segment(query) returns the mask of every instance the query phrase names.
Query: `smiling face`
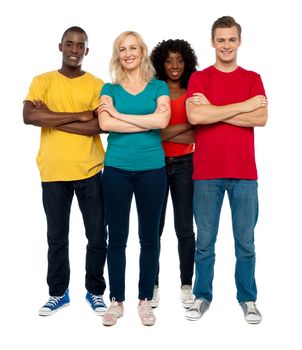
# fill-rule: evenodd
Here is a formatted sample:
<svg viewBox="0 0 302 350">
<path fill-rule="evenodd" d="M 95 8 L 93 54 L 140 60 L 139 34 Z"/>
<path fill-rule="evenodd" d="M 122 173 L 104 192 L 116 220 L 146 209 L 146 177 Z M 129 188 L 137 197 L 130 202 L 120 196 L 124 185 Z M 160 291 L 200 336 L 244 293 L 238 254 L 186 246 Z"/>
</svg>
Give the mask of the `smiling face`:
<svg viewBox="0 0 302 350">
<path fill-rule="evenodd" d="M 230 28 L 216 28 L 212 41 L 212 45 L 215 49 L 216 53 L 216 65 L 226 65 L 228 66 L 237 64 L 237 51 L 241 43 L 241 39 L 239 36 L 238 29 L 234 26 Z"/>
<path fill-rule="evenodd" d="M 167 79 L 171 81 L 179 81 L 184 71 L 185 65 L 184 60 L 180 52 L 171 52 L 169 51 L 168 57 L 165 59 L 164 64 L 165 72 L 167 76 Z"/>
<path fill-rule="evenodd" d="M 137 39 L 134 35 L 128 35 L 121 43 L 119 47 L 119 60 L 122 67 L 127 71 L 133 71 L 139 68 L 142 60 L 143 54 L 142 48 L 140 46 Z"/>
<path fill-rule="evenodd" d="M 63 67 L 70 69 L 71 68 L 76 68 L 81 67 L 82 62 L 84 57 L 88 52 L 88 44 L 86 34 L 74 31 L 69 31 L 71 32 L 67 32 L 61 43 L 59 45 L 59 49 L 62 53 L 63 57 Z"/>
</svg>

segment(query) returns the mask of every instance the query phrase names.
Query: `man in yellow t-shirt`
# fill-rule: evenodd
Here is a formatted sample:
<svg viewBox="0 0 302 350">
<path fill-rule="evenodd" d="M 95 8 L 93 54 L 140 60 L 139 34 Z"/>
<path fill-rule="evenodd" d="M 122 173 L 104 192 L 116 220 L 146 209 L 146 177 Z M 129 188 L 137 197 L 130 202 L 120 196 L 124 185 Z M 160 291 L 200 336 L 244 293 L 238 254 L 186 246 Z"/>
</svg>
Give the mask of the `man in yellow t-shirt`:
<svg viewBox="0 0 302 350">
<path fill-rule="evenodd" d="M 69 304 L 69 283 L 70 275 L 68 245 L 70 211 L 73 197 L 75 193 L 82 215 L 88 242 L 86 254 L 86 269 L 85 286 L 87 290 L 86 299 L 97 314 L 103 314 L 107 309 L 103 299 L 103 295 L 106 285 L 103 274 L 107 248 L 107 240 L 101 182 L 101 171 L 103 167 L 104 153 L 99 134 L 101 132 L 95 112 L 99 104 L 99 97 L 103 81 L 82 70 L 82 60 L 88 53 L 88 38 L 86 33 L 81 27 L 70 27 L 64 33 L 58 48 L 62 53 L 62 65 L 59 70 L 48 72 L 35 77 L 32 82 L 24 102 L 23 115 L 25 124 L 29 124 L 41 127 L 41 138 L 40 147 L 37 157 L 37 162 L 42 182 L 43 204 L 47 220 L 48 262 L 47 280 L 50 298 L 38 311 L 41 316 L 51 315 L 61 308 Z"/>
</svg>

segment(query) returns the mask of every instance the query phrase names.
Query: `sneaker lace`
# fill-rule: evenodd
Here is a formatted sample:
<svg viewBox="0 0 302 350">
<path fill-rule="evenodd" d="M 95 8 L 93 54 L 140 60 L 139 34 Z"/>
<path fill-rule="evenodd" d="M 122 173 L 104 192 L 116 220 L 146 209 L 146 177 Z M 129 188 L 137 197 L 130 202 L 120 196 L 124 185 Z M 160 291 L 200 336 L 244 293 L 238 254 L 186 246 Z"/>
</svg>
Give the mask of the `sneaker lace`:
<svg viewBox="0 0 302 350">
<path fill-rule="evenodd" d="M 107 312 L 106 311 L 107 316 L 108 314 L 112 314 L 118 317 L 119 315 L 119 303 L 114 300 L 112 300 L 112 302 Z"/>
<path fill-rule="evenodd" d="M 190 289 L 182 289 L 182 294 L 185 299 L 192 299 L 192 293 Z"/>
<path fill-rule="evenodd" d="M 56 297 L 58 296 L 51 296 L 45 305 L 45 307 L 54 307 L 61 301 L 64 296 Z"/>
<path fill-rule="evenodd" d="M 91 296 L 93 305 L 96 306 L 105 306 L 103 299 L 104 298 L 100 295 L 94 295 L 92 294 Z"/>
<path fill-rule="evenodd" d="M 257 314 L 257 311 L 255 303 L 251 301 L 247 302 L 245 302 L 246 307 L 247 309 L 246 308 L 246 313 L 252 313 Z"/>
<path fill-rule="evenodd" d="M 142 316 L 153 316 L 153 311 L 148 301 L 146 300 L 142 302 L 139 307 L 140 308 L 140 312 Z"/>
</svg>

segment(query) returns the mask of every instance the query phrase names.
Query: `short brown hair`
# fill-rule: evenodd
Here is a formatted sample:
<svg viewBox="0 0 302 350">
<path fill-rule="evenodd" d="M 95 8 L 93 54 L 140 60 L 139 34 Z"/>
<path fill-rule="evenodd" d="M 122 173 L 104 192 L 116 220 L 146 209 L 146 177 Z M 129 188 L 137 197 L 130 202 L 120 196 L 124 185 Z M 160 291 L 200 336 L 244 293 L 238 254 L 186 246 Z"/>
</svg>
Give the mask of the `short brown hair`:
<svg viewBox="0 0 302 350">
<path fill-rule="evenodd" d="M 218 28 L 230 28 L 235 26 L 237 29 L 239 38 L 241 38 L 241 28 L 240 24 L 237 23 L 233 17 L 229 16 L 224 16 L 219 18 L 213 23 L 212 27 L 211 32 L 212 41 L 214 38 L 215 30 Z"/>
</svg>

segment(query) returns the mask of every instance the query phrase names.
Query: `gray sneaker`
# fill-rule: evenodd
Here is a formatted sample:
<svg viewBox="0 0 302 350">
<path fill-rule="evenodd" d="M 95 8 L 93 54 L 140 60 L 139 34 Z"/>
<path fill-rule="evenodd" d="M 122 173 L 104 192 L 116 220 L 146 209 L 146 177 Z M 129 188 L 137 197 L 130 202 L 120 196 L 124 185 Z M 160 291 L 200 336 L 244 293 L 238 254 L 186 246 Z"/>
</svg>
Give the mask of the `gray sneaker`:
<svg viewBox="0 0 302 350">
<path fill-rule="evenodd" d="M 194 302 L 190 308 L 185 312 L 185 317 L 186 319 L 194 321 L 200 319 L 208 309 L 210 305 L 210 303 L 202 299 L 198 299 L 196 298 Z"/>
<path fill-rule="evenodd" d="M 257 308 L 255 302 L 251 301 L 247 301 L 249 302 L 243 302 L 240 304 L 243 310 L 246 321 L 250 324 L 258 324 L 260 323 L 262 319 L 262 315 L 261 314 Z"/>
</svg>

